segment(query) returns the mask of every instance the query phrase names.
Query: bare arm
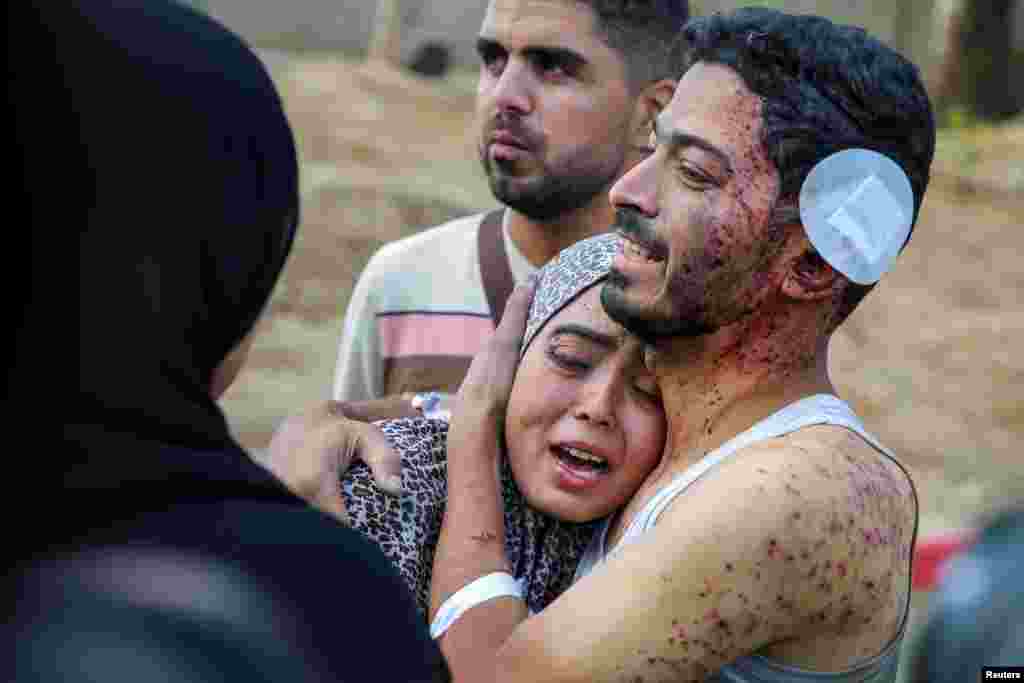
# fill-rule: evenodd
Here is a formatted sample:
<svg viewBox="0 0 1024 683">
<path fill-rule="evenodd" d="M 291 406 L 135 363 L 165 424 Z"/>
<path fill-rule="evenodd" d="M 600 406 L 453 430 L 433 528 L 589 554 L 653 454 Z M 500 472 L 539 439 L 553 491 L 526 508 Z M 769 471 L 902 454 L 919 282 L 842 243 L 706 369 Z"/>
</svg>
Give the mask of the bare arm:
<svg viewBox="0 0 1024 683">
<path fill-rule="evenodd" d="M 774 441 L 740 454 L 703 479 L 667 510 L 653 530 L 611 557 L 607 563 L 572 587 L 542 613 L 512 626 L 509 606 L 494 601 L 477 606 L 453 626 L 443 647 L 457 680 L 546 681 L 701 681 L 741 655 L 809 638 L 824 630 L 854 634 L 873 628 L 894 631 L 895 622 L 870 623 L 905 592 L 905 543 L 877 544 L 872 530 L 886 528 L 891 540 L 903 534 L 912 515 L 901 492 L 871 485 L 873 499 L 860 509 L 864 499 L 855 479 L 864 477 L 864 468 L 851 466 L 844 453 L 822 449 L 814 454 Z M 460 514 L 471 518 L 483 509 L 467 502 Z"/>
<path fill-rule="evenodd" d="M 472 581 L 489 573 L 508 570 L 507 564 L 499 468 L 505 407 L 514 377 L 520 344 L 533 290 L 532 282 L 517 287 L 510 297 L 501 324 L 484 351 L 475 358 L 457 397 L 448 437 L 448 484 L 449 496 L 434 562 L 430 613 L 432 620 L 444 600 Z M 471 609 L 458 620 L 441 639 L 442 650 L 459 673 L 456 680 L 489 680 L 495 652 L 527 614 L 525 602 L 514 597 L 500 597 Z"/>
</svg>

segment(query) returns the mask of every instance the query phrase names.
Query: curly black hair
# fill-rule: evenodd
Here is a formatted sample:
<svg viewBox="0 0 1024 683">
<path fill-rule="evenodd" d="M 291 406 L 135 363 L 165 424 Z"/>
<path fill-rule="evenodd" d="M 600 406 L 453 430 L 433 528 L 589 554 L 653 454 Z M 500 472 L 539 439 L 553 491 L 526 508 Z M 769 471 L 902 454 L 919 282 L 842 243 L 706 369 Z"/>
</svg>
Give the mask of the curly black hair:
<svg viewBox="0 0 1024 683">
<path fill-rule="evenodd" d="M 751 91 L 762 98 L 763 145 L 780 173 L 781 186 L 776 220 L 792 220 L 802 182 L 817 162 L 840 150 L 855 148 L 871 149 L 890 157 L 907 173 L 913 191 L 915 224 L 928 182 L 935 145 L 935 124 L 931 105 L 917 66 L 858 27 L 838 25 L 825 18 L 806 15 L 793 15 L 762 8 L 748 8 L 691 20 L 683 31 L 687 50 L 683 71 L 699 61 L 725 64 L 736 71 Z M 850 283 L 832 325 L 841 323 L 872 287 Z"/>
</svg>

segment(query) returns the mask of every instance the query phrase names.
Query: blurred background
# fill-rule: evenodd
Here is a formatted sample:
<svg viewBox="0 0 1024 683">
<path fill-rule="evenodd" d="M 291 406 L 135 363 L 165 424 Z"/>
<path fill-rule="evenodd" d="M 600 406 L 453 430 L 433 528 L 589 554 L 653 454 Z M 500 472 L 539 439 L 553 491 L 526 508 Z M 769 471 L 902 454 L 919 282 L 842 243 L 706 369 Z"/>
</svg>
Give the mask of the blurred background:
<svg viewBox="0 0 1024 683">
<path fill-rule="evenodd" d="M 1024 266 L 1024 0 L 795 0 L 755 3 L 697 0 L 690 5 L 698 15 L 752 3 L 818 14 L 864 27 L 917 62 L 926 78 L 941 125 L 933 178 L 914 237 L 895 269 L 838 332 L 831 363 L 834 380 L 873 430 L 901 455 L 916 476 L 922 503 L 921 534 L 931 540 L 975 526 L 982 517 L 1024 494 Z M 281 417 L 329 396 L 341 323 L 351 288 L 370 255 L 378 246 L 452 217 L 496 206 L 479 169 L 472 133 L 477 62 L 473 46 L 486 0 L 191 0 L 247 39 L 266 61 L 280 89 L 299 144 L 302 169 L 303 219 L 297 245 L 259 330 L 249 363 L 222 402 L 236 435 L 249 449 L 262 449 Z"/>
</svg>

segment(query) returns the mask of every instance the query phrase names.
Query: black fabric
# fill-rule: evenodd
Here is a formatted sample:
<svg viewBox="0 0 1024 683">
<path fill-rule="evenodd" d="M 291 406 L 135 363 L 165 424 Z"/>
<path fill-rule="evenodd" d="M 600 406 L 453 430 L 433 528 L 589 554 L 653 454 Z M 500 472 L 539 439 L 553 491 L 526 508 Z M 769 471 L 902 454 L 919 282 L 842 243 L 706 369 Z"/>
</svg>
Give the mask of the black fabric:
<svg viewBox="0 0 1024 683">
<path fill-rule="evenodd" d="M 446 667 L 399 578 L 377 549 L 291 494 L 236 444 L 209 389 L 215 367 L 252 330 L 283 267 L 298 225 L 298 170 L 292 134 L 273 85 L 260 61 L 236 36 L 200 13 L 168 0 L 40 0 L 17 4 L 17 60 L 9 61 L 16 119 L 14 149 L 22 164 L 23 200 L 31 212 L 10 256 L 32 267 L 17 326 L 5 398 L 7 425 L 22 444 L 9 449 L 7 485 L 18 507 L 7 519 L 25 527 L 7 545 L 17 558 L 2 580 L 6 602 L 4 644 L 30 644 L 42 637 L 80 634 L 90 620 L 111 639 L 81 655 L 119 649 L 92 673 L 76 667 L 73 648 L 52 653 L 54 668 L 20 671 L 17 680 L 126 680 L 150 664 L 177 680 L 209 680 L 211 670 L 228 680 L 253 680 L 244 652 L 260 646 L 259 623 L 231 621 L 230 605 L 205 602 L 200 590 L 228 572 L 238 581 L 222 595 L 249 596 L 286 624 L 284 651 L 305 661 L 265 671 L 254 680 L 446 680 Z M 82 574 L 96 558 L 117 556 L 121 569 L 105 589 L 90 592 Z M 121 589 L 134 585 L 177 604 L 175 615 L 125 600 Z M 146 569 L 154 556 L 173 559 L 158 572 Z M 309 676 L 294 676 L 308 662 Z M 182 649 L 178 636 L 195 646 Z"/>
<path fill-rule="evenodd" d="M 77 235 L 77 278 L 65 290 L 78 298 L 76 389 L 68 406 L 59 474 L 63 496 L 79 510 L 61 523 L 71 537 L 103 520 L 179 502 L 239 495 L 295 502 L 268 473 L 250 461 L 230 436 L 224 416 L 208 392 L 215 368 L 254 326 L 284 265 L 298 222 L 298 172 L 292 135 L 277 93 L 264 67 L 240 39 L 200 13 L 172 2 L 77 1 L 64 11 L 40 5 L 52 20 L 58 57 L 87 166 L 85 175 L 68 179 L 87 189 L 80 212 L 45 228 L 53 234 Z"/>
<path fill-rule="evenodd" d="M 14 605 L 14 626 L 5 639 L 17 656 L 6 659 L 17 666 L 11 679 L 21 683 L 90 683 L 276 681 L 293 683 L 386 681 L 418 683 L 449 680 L 443 659 L 413 605 L 411 595 L 378 550 L 354 531 L 341 528 L 312 509 L 246 501 L 187 505 L 145 516 L 128 529 L 109 530 L 113 543 L 98 541 L 70 556 L 44 562 L 19 578 Z"/>
<path fill-rule="evenodd" d="M 167 444 L 209 449 L 233 446 L 223 417 L 208 393 L 213 370 L 254 325 L 285 262 L 298 222 L 298 172 L 292 135 L 274 86 L 262 64 L 238 38 L 202 15 L 170 2 L 78 1 L 81 40 L 58 40 L 89 163 L 95 171 L 95 199 L 79 232 L 79 391 L 76 415 L 84 424 L 102 424 L 112 431 L 132 433 Z"/>
</svg>

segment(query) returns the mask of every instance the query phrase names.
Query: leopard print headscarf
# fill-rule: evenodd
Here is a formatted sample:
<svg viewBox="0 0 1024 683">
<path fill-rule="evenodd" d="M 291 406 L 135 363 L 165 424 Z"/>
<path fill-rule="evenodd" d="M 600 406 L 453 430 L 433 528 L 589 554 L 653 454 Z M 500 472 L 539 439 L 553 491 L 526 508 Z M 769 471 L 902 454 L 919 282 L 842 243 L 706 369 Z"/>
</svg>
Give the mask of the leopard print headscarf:
<svg viewBox="0 0 1024 683">
<path fill-rule="evenodd" d="M 581 241 L 565 249 L 539 271 L 539 280 L 529 314 L 520 352 L 520 358 L 536 335 L 551 318 L 590 287 L 601 281 L 608 275 L 613 258 L 618 248 L 617 235 L 606 233 Z"/>
</svg>

